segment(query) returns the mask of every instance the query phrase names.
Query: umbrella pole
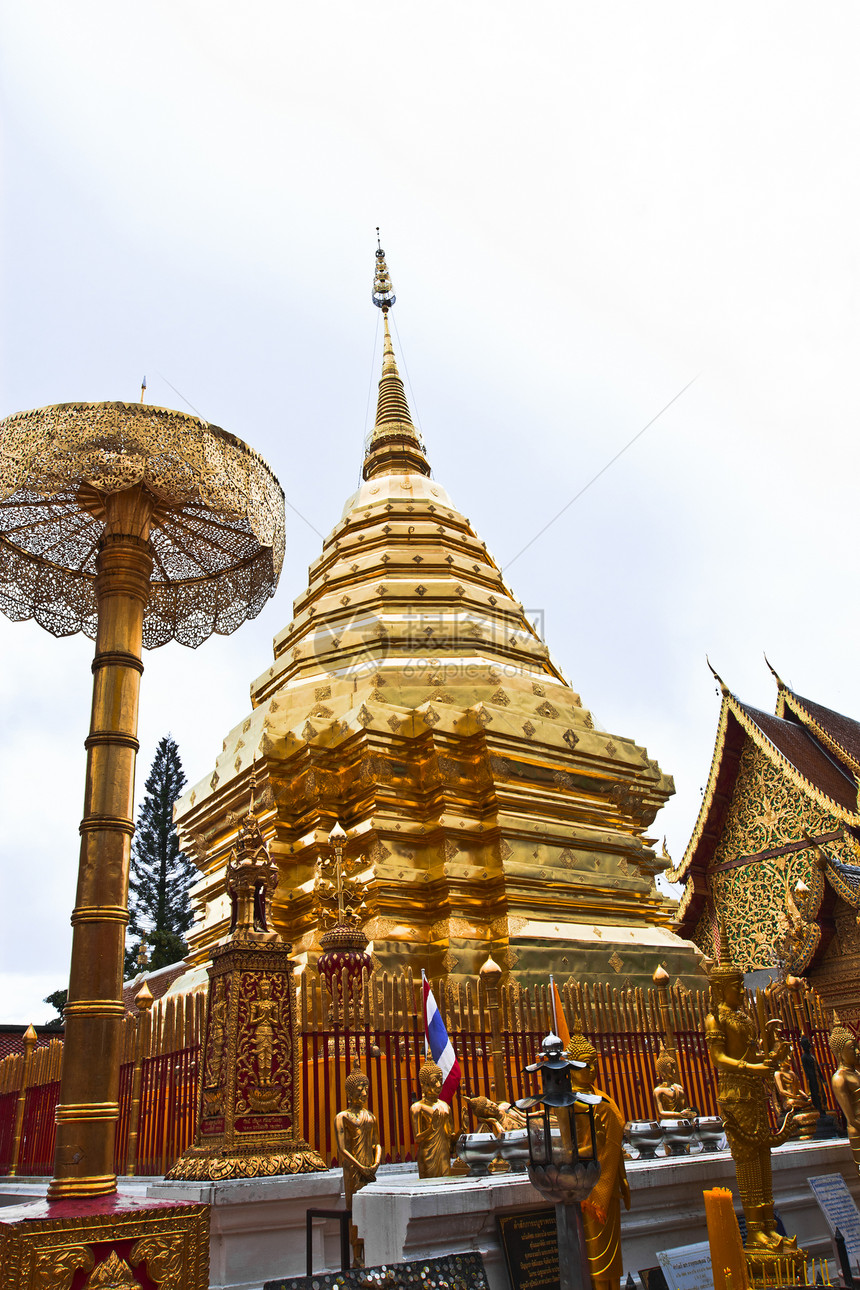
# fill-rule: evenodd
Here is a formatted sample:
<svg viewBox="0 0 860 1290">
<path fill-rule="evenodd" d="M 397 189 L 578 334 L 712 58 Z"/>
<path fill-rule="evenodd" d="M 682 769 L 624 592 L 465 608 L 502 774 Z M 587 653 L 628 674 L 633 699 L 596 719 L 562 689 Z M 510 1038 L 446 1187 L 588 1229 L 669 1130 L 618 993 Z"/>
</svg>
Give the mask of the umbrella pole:
<svg viewBox="0 0 860 1290">
<path fill-rule="evenodd" d="M 98 616 L 90 732 L 88 739 L 85 796 L 76 902 L 72 916 L 73 934 L 68 1001 L 64 1012 L 65 1036 L 53 1179 L 48 1190 L 49 1199 L 110 1194 L 116 1191 L 114 1146 L 118 1107 L 123 1014 L 122 985 L 131 841 L 134 831 L 133 802 L 144 611 L 149 600 L 152 559 L 149 540 L 150 503 L 140 487 L 106 497 L 106 527 L 97 558 L 96 592 Z"/>
</svg>

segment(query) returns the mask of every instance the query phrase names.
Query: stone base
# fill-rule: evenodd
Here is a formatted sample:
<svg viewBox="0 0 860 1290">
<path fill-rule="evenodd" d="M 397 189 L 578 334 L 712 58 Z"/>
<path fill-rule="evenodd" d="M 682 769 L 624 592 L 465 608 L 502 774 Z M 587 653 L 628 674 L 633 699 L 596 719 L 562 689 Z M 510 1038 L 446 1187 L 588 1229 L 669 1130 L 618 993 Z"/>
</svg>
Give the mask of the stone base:
<svg viewBox="0 0 860 1290">
<path fill-rule="evenodd" d="M 0 1290 L 44 1290 L 49 1287 L 104 1285 L 152 1287 L 155 1283 L 163 1290 L 209 1290 L 209 1236 L 208 1207 L 204 1204 L 178 1204 L 116 1194 L 105 1197 L 68 1199 L 52 1202 L 42 1199 L 28 1204 L 4 1206 L 0 1214 Z"/>
<path fill-rule="evenodd" d="M 417 1261 L 392 1267 L 364 1268 L 340 1273 L 274 1279 L 264 1284 L 263 1290 L 326 1290 L 335 1283 L 344 1290 L 359 1290 L 370 1285 L 396 1287 L 400 1290 L 429 1290 L 433 1287 L 455 1287 L 459 1290 L 487 1290 L 487 1283 L 480 1257 L 474 1253 L 460 1254 L 454 1253 L 438 1259 Z"/>
<path fill-rule="evenodd" d="M 167 1181 L 218 1181 L 290 1175 L 327 1171 L 326 1164 L 316 1151 L 302 1140 L 290 1145 L 290 1149 L 275 1153 L 243 1153 L 226 1150 L 213 1151 L 204 1147 L 192 1146 L 175 1163 L 165 1177 Z"/>
<path fill-rule="evenodd" d="M 745 1247 L 744 1251 L 750 1287 L 767 1287 L 795 1285 L 803 1285 L 805 1280 L 804 1271 L 809 1262 L 809 1253 L 802 1249 L 787 1249 L 781 1252 L 770 1253 L 760 1250 L 750 1250 Z"/>
<path fill-rule="evenodd" d="M 527 1174 L 497 1174 L 484 1178 L 419 1180 L 415 1174 L 381 1175 L 353 1198 L 353 1218 L 365 1243 L 365 1259 L 368 1266 L 437 1256 L 449 1250 L 473 1250 L 482 1254 L 491 1290 L 510 1290 L 494 1216 L 547 1203 L 529 1183 Z M 729 1151 L 626 1163 L 632 1198 L 631 1211 L 621 1213 L 624 1275 L 657 1265 L 657 1251 L 708 1239 L 702 1190 L 716 1186 L 731 1188 L 738 1202 L 734 1167 Z M 806 1179 L 812 1174 L 841 1173 L 860 1205 L 860 1176 L 845 1141 L 789 1143 L 772 1152 L 775 1202 L 787 1230 L 811 1256 L 833 1258 L 832 1247 L 826 1224 Z"/>
<path fill-rule="evenodd" d="M 210 1182 L 162 1181 L 147 1189 L 150 1197 L 203 1204 L 210 1206 L 210 1245 L 209 1284 L 212 1290 L 259 1290 L 265 1281 L 276 1277 L 302 1275 L 306 1269 L 306 1212 L 308 1208 L 343 1209 L 342 1174 L 340 1169 L 289 1176 Z M 339 1234 L 337 1224 L 320 1220 L 313 1223 L 313 1269 L 339 1268 Z"/>
</svg>

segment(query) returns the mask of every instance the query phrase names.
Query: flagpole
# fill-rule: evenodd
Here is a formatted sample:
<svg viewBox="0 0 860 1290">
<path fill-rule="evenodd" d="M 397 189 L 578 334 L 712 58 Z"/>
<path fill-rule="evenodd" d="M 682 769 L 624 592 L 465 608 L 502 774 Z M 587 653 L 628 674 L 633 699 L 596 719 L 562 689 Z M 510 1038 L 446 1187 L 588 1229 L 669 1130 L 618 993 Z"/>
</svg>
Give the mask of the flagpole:
<svg viewBox="0 0 860 1290">
<path fill-rule="evenodd" d="M 426 979 L 426 975 L 423 966 L 421 970 L 422 990 L 422 1014 L 424 1026 L 424 1033 L 425 1061 L 430 1051 L 429 1044 L 429 1039 L 427 1031 L 427 1023 L 426 1006 L 424 992 L 424 986 Z"/>
<path fill-rule="evenodd" d="M 554 984 L 554 978 L 551 972 L 550 977 L 551 997 L 553 1021 L 553 1029 L 555 1034 L 558 1035 L 558 1024 L 556 1008 L 556 994 Z"/>
</svg>

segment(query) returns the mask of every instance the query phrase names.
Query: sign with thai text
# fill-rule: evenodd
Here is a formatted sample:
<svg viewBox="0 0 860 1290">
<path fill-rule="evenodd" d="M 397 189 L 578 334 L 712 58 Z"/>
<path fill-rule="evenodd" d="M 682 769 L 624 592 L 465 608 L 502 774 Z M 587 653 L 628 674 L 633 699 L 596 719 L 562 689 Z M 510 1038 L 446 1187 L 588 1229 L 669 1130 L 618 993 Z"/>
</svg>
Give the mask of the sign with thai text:
<svg viewBox="0 0 860 1290">
<path fill-rule="evenodd" d="M 839 1228 L 845 1240 L 847 1252 L 852 1265 L 860 1261 L 860 1213 L 844 1179 L 840 1174 L 830 1174 L 810 1177 L 808 1181 L 832 1234 Z"/>
<path fill-rule="evenodd" d="M 708 1240 L 688 1245 L 657 1252 L 657 1260 L 663 1271 L 669 1290 L 713 1290 L 713 1279 L 710 1250 Z"/>
<path fill-rule="evenodd" d="M 507 1267 L 512 1290 L 559 1290 L 559 1259 L 555 1212 L 553 1207 L 536 1207 L 528 1210 L 496 1217 L 497 1228 Z"/>
</svg>

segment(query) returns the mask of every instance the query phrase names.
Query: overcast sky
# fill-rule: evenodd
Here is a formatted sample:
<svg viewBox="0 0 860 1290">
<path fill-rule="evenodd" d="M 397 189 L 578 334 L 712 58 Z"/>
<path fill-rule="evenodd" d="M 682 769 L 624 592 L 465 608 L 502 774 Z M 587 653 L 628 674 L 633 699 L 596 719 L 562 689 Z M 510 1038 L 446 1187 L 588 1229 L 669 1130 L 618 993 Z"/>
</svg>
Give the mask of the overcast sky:
<svg viewBox="0 0 860 1290">
<path fill-rule="evenodd" d="M 678 793 L 654 825 L 677 859 L 691 833 L 709 768 L 719 704 L 705 653 L 742 698 L 772 711 L 776 692 L 761 653 L 803 694 L 860 717 L 856 521 L 860 103 L 856 5 L 636 3 L 332 4 L 5 2 L 0 32 L 3 138 L 1 414 L 60 401 L 136 398 L 145 372 L 150 402 L 194 411 L 246 440 L 270 462 L 287 494 L 287 555 L 278 593 L 256 621 L 193 652 L 171 644 L 145 657 L 138 797 L 160 735 L 173 732 L 191 782 L 210 771 L 224 735 L 249 710 L 248 685 L 271 661 L 271 645 L 359 474 L 369 398 L 379 376 L 378 317 L 369 300 L 378 223 L 397 294 L 395 342 L 435 474 L 470 518 L 526 607 L 542 611 L 551 653 L 603 728 L 633 737 L 675 777 Z M 45 1021 L 52 1011 L 40 998 L 67 981 L 90 697 L 92 642 L 0 619 L 0 1021 Z M 694 378 L 694 384 L 522 555 L 534 535 Z"/>
</svg>

